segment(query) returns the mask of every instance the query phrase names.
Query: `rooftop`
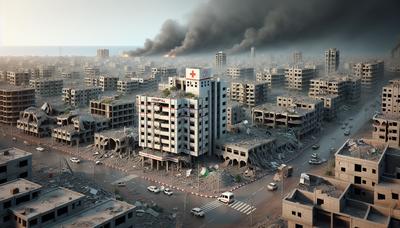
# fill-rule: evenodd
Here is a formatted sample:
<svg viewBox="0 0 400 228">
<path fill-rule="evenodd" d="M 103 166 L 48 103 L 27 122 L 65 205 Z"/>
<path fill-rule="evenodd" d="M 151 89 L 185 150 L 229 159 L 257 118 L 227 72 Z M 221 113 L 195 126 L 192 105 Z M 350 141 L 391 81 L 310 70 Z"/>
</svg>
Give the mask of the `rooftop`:
<svg viewBox="0 0 400 228">
<path fill-rule="evenodd" d="M 69 219 L 55 225 L 57 227 L 71 228 L 76 227 L 94 227 L 97 225 L 101 224 L 121 215 L 135 208 L 136 207 L 125 202 L 110 199 L 100 203 L 88 209 Z"/>
<path fill-rule="evenodd" d="M 36 216 L 47 212 L 63 205 L 65 205 L 72 201 L 84 198 L 84 195 L 64 188 L 59 187 L 42 194 L 37 200 L 31 201 L 15 207 L 10 208 L 14 213 L 27 218 L 35 217 Z"/>
<path fill-rule="evenodd" d="M 338 198 L 340 197 L 345 190 L 345 187 L 339 183 L 337 183 L 337 181 L 322 177 L 309 174 L 306 175 L 308 175 L 310 179 L 310 183 L 308 184 L 299 184 L 298 188 L 312 193 L 318 191 L 331 197 Z"/>
<path fill-rule="evenodd" d="M 3 91 L 9 92 L 16 91 L 33 91 L 34 93 L 35 89 L 33 88 L 31 88 L 19 86 L 15 86 L 10 84 L 0 83 L 0 90 Z"/>
<path fill-rule="evenodd" d="M 11 197 L 26 193 L 41 188 L 41 185 L 35 183 L 27 180 L 25 179 L 17 179 L 5 183 L 0 185 L 0 201 L 7 200 L 5 199 L 10 199 Z M 18 191 L 14 194 L 13 195 L 13 190 L 17 191 L 15 190 L 18 189 Z"/>
<path fill-rule="evenodd" d="M 321 102 L 321 101 L 311 97 L 305 96 L 301 96 L 285 95 L 280 95 L 278 96 L 277 97 L 277 101 L 280 98 L 293 99 L 293 102 L 298 103 L 307 103 L 316 104 Z"/>
<path fill-rule="evenodd" d="M 371 140 L 361 139 L 349 139 L 336 154 L 346 156 L 367 160 L 372 161 L 379 161 L 386 150 L 386 144 Z"/>
<path fill-rule="evenodd" d="M 126 129 L 108 130 L 103 131 L 95 133 L 97 135 L 101 135 L 108 138 L 121 138 L 129 135 L 136 136 L 137 136 L 138 133 L 137 128 L 126 128 Z"/>
<path fill-rule="evenodd" d="M 219 142 L 227 146 L 230 145 L 247 149 L 252 149 L 250 148 L 256 147 L 260 145 L 270 143 L 276 141 L 276 137 L 269 136 L 266 134 L 266 130 L 264 131 L 260 131 L 262 130 L 252 128 L 251 130 L 249 127 L 248 133 L 249 131 L 248 135 L 245 128 L 241 133 L 230 133 L 224 138 Z"/>
<path fill-rule="evenodd" d="M 12 148 L 1 149 L 0 152 L 0 164 L 4 164 L 10 161 L 21 158 L 29 156 L 31 156 L 33 155 L 29 152 L 16 148 L 12 147 Z"/>
<path fill-rule="evenodd" d="M 254 110 L 261 110 L 270 112 L 274 112 L 279 114 L 288 115 L 301 115 L 299 116 L 305 115 L 314 111 L 314 110 L 307 109 L 296 107 L 291 108 L 278 106 L 274 104 L 268 103 L 261 105 L 255 107 Z"/>
</svg>

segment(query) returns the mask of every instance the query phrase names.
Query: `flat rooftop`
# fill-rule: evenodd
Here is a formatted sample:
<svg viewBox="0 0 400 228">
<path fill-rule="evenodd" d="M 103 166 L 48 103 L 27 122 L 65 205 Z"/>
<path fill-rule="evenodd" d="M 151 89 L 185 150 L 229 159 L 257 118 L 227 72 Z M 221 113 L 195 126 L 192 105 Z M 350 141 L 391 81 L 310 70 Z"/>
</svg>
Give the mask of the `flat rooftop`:
<svg viewBox="0 0 400 228">
<path fill-rule="evenodd" d="M 1 83 L 0 86 L 0 90 L 3 91 L 7 92 L 20 91 L 33 91 L 36 89 L 32 88 L 24 87 L 20 86 L 16 86 L 9 84 Z"/>
<path fill-rule="evenodd" d="M 269 112 L 274 112 L 278 114 L 289 115 L 305 115 L 309 113 L 314 112 L 314 110 L 307 109 L 296 107 L 291 108 L 278 106 L 274 104 L 268 103 L 261 105 L 255 107 L 254 110 L 261 110 Z"/>
<path fill-rule="evenodd" d="M 342 148 L 336 154 L 340 155 L 352 157 L 371 161 L 376 161 L 380 160 L 386 149 L 386 144 L 370 140 L 360 139 L 351 139 L 347 141 L 346 141 Z"/>
<path fill-rule="evenodd" d="M 379 114 L 375 114 L 373 118 L 384 119 L 390 121 L 400 121 L 400 116 L 395 114 L 389 114 L 377 113 Z"/>
<path fill-rule="evenodd" d="M 1 201 L 24 194 L 28 192 L 33 191 L 39 189 L 41 189 L 41 185 L 35 183 L 27 180 L 25 179 L 17 179 L 10 181 L 0 185 L 0 201 Z M 18 189 L 18 193 L 13 194 L 13 189 Z"/>
<path fill-rule="evenodd" d="M 256 129 L 249 129 L 249 133 L 247 135 L 246 129 L 244 129 L 239 133 L 230 133 L 223 139 L 218 143 L 227 146 L 234 146 L 243 148 L 248 149 L 264 144 L 267 144 L 276 141 L 276 138 L 272 136 L 268 136 L 266 133 L 267 130 L 263 131 Z"/>
<path fill-rule="evenodd" d="M 21 216 L 25 216 L 26 218 L 30 218 L 47 212 L 63 205 L 65 205 L 72 201 L 84 198 L 84 195 L 64 188 L 59 187 L 57 188 L 41 194 L 37 200 L 31 201 L 15 207 L 11 208 L 12 212 Z"/>
<path fill-rule="evenodd" d="M 326 194 L 331 197 L 338 198 L 342 195 L 345 190 L 344 186 L 340 186 L 339 184 L 333 182 L 335 181 L 330 179 L 312 175 L 310 174 L 306 174 L 310 177 L 310 181 L 309 185 L 303 184 L 299 184 L 298 187 L 299 189 L 307 191 L 312 193 L 316 191 L 321 191 L 321 193 Z"/>
<path fill-rule="evenodd" d="M 292 100 L 296 103 L 300 103 L 315 104 L 320 103 L 321 101 L 310 97 L 308 96 L 301 96 L 285 95 L 281 95 L 277 96 L 277 102 L 279 98 L 284 98 L 289 99 L 287 98 L 294 99 Z"/>
<path fill-rule="evenodd" d="M 98 103 L 114 105 L 118 105 L 129 104 L 134 103 L 134 100 L 124 99 L 119 99 L 110 97 L 107 97 L 103 98 L 100 100 L 98 100 L 92 101 Z"/>
<path fill-rule="evenodd" d="M 135 208 L 136 207 L 125 202 L 110 199 L 100 203 L 78 214 L 69 219 L 59 223 L 55 224 L 54 227 L 61 227 L 68 228 L 83 227 L 81 228 L 90 227 L 94 227 L 97 225 L 101 224 L 121 215 Z"/>
<path fill-rule="evenodd" d="M 95 133 L 95 135 L 100 135 L 104 137 L 111 138 L 121 138 L 126 136 L 129 134 L 133 134 L 131 135 L 137 136 L 138 134 L 138 129 L 136 128 L 126 128 L 124 132 L 124 129 L 119 129 L 115 130 L 111 129 L 112 130 L 107 130 Z"/>
<path fill-rule="evenodd" d="M 31 156 L 33 155 L 29 152 L 16 148 L 12 147 L 12 148 L 1 149 L 0 152 L 0 165 L 5 164 L 10 161 L 17 159 L 19 159 L 25 157 Z"/>
</svg>

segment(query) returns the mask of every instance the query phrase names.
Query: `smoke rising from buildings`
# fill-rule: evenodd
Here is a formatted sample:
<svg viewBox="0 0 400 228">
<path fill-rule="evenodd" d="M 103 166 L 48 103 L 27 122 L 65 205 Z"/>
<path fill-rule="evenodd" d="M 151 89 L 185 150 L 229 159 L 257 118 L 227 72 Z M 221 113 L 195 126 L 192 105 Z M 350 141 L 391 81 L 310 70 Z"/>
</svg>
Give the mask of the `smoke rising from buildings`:
<svg viewBox="0 0 400 228">
<path fill-rule="evenodd" d="M 211 0 L 202 4 L 192 12 L 186 25 L 181 25 L 171 20 L 167 20 L 163 25 L 158 35 L 153 39 L 147 39 L 143 47 L 130 52 L 131 56 L 169 53 L 169 56 L 184 54 L 215 48 L 224 49 L 231 53 L 241 52 L 253 46 L 260 47 L 267 47 L 288 42 L 297 42 L 313 40 L 329 36 L 339 36 L 344 40 L 362 36 L 367 36 L 378 32 L 382 33 L 397 34 L 399 29 L 397 23 L 400 19 L 400 14 L 397 12 L 400 6 L 400 1 L 396 0 L 379 1 L 373 0 L 356 0 L 352 1 L 340 0 L 310 0 L 306 1 L 290 0 L 246 0 Z"/>
</svg>

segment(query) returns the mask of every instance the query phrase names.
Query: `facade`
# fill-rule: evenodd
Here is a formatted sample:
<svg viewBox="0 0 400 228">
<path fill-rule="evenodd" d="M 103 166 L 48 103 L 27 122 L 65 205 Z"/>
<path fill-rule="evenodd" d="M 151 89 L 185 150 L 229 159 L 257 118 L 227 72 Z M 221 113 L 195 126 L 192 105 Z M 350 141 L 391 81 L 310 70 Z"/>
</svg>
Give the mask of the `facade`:
<svg viewBox="0 0 400 228">
<path fill-rule="evenodd" d="M 254 74 L 254 68 L 238 67 L 230 67 L 226 69 L 226 74 L 229 78 L 236 79 L 248 79 L 253 80 L 255 75 Z"/>
<path fill-rule="evenodd" d="M 78 115 L 70 118 L 68 118 L 63 121 L 60 118 L 58 121 L 59 126 L 54 128 L 52 132 L 52 138 L 56 141 L 68 145 L 72 146 L 91 142 L 94 140 L 94 136 L 95 132 L 99 132 L 105 130 L 109 128 L 109 121 L 106 117 L 91 115 Z M 67 122 L 70 120 L 72 122 Z"/>
<path fill-rule="evenodd" d="M 64 188 L 59 187 L 46 192 L 42 192 L 38 198 L 17 206 L 12 207 L 9 209 L 14 219 L 12 219 L 11 224 L 15 227 L 19 228 L 26 227 L 43 227 L 48 226 L 62 219 L 72 215 L 82 210 L 83 208 L 83 203 L 84 195 Z"/>
<path fill-rule="evenodd" d="M 347 141 L 335 154 L 335 179 L 316 176 L 308 174 L 302 174 L 299 186 L 283 199 L 283 205 L 282 216 L 288 220 L 289 227 L 322 227 L 326 226 L 335 227 L 364 227 L 368 228 L 381 227 L 396 227 L 400 226 L 400 203 L 399 199 L 400 189 L 400 173 L 399 169 L 400 155 L 400 151 L 392 149 L 388 149 L 386 144 L 377 142 L 373 140 L 359 139 L 357 140 L 352 139 Z"/>
<path fill-rule="evenodd" d="M 56 72 L 56 66 L 52 65 L 46 65 L 48 66 L 43 66 L 39 67 L 39 71 L 37 77 L 40 78 L 49 78 L 55 76 Z"/>
<path fill-rule="evenodd" d="M 315 70 L 313 69 L 304 68 L 298 67 L 293 67 L 285 69 L 285 85 L 287 89 L 292 90 L 304 91 L 308 90 L 310 82 L 311 79 L 314 78 L 315 74 Z"/>
<path fill-rule="evenodd" d="M 26 151 L 16 148 L 7 148 L 0 150 L 0 184 L 13 180 L 20 178 L 31 178 L 32 174 L 32 154 Z"/>
<path fill-rule="evenodd" d="M 98 99 L 102 93 L 102 89 L 99 87 L 93 87 L 73 88 L 66 87 L 62 89 L 63 96 L 62 94 L 62 99 L 65 103 L 70 105 L 73 107 L 80 107 L 89 105 L 90 100 Z"/>
<path fill-rule="evenodd" d="M 241 81 L 243 82 L 232 82 L 230 87 L 229 96 L 229 97 L 231 101 L 235 101 L 247 106 L 252 107 L 259 105 L 263 103 L 267 100 L 267 83 L 263 82 L 245 81 Z"/>
<path fill-rule="evenodd" d="M 285 82 L 285 73 L 283 69 L 280 69 L 274 68 L 267 71 L 259 72 L 256 75 L 256 81 L 262 81 L 267 83 L 268 88 L 279 88 L 284 86 Z"/>
<path fill-rule="evenodd" d="M 296 65 L 297 65 L 303 62 L 302 56 L 302 52 L 297 51 L 293 53 L 293 64 Z"/>
<path fill-rule="evenodd" d="M 69 72 L 63 72 L 61 75 L 62 78 L 67 79 L 79 79 L 80 77 L 80 72 L 76 71 L 71 71 Z"/>
<path fill-rule="evenodd" d="M 97 57 L 100 58 L 109 58 L 109 49 L 97 49 Z"/>
<path fill-rule="evenodd" d="M 27 108 L 35 105 L 35 90 L 31 88 L 25 88 L 9 85 L 0 85 L 0 122 L 7 124 L 16 124 L 19 117 L 19 113 Z"/>
<path fill-rule="evenodd" d="M 332 120 L 332 119 L 336 118 L 337 114 L 338 107 L 340 106 L 340 101 L 339 96 L 335 95 L 331 95 L 327 94 L 329 95 L 321 95 L 309 96 L 312 98 L 323 101 L 324 107 L 323 118 L 328 121 Z"/>
<path fill-rule="evenodd" d="M 198 157 L 206 154 L 211 155 L 216 140 L 222 137 L 226 134 L 226 86 L 220 80 L 212 80 L 209 69 L 195 68 L 187 68 L 186 73 L 185 88 L 182 90 L 177 90 L 166 89 L 158 96 L 154 96 L 139 95 L 136 99 L 136 104 L 139 120 L 138 119 L 139 135 L 139 146 L 145 148 L 149 152 L 138 152 L 144 158 L 151 158 L 153 165 L 153 160 L 157 160 L 157 168 L 160 161 L 168 166 L 169 161 L 180 162 L 180 159 L 189 159 L 192 157 Z"/>
<path fill-rule="evenodd" d="M 104 151 L 112 151 L 119 154 L 132 154 L 133 150 L 137 148 L 138 144 L 137 129 L 124 128 L 123 130 L 108 130 L 96 133 L 94 137 L 94 146 L 98 149 Z"/>
<path fill-rule="evenodd" d="M 31 76 L 29 73 L 30 72 L 20 72 L 8 71 L 7 74 L 7 82 L 12 85 L 17 86 L 25 85 L 25 86 L 29 85 L 29 81 Z"/>
<path fill-rule="evenodd" d="M 369 89 L 373 88 L 377 81 L 381 79 L 384 75 L 384 62 L 382 61 L 377 61 L 373 62 L 364 62 L 358 63 L 353 66 L 353 70 L 354 76 L 361 78 L 361 84 L 363 88 Z"/>
<path fill-rule="evenodd" d="M 35 89 L 36 96 L 37 95 L 43 97 L 51 97 L 58 96 L 62 94 L 63 84 L 63 80 L 61 79 L 41 78 L 39 79 L 31 79 L 29 82 L 30 87 Z"/>
<path fill-rule="evenodd" d="M 151 71 L 153 76 L 156 76 L 162 78 L 166 78 L 176 76 L 178 75 L 177 68 L 167 67 L 160 67 L 158 68 L 152 68 Z"/>
<path fill-rule="evenodd" d="M 112 228 L 116 227 L 121 228 L 128 228 L 132 227 L 132 224 L 135 224 L 134 214 L 135 206 L 129 204 L 125 202 L 109 199 L 91 207 L 86 209 L 82 211 L 78 214 L 64 221 L 63 220 L 53 226 L 58 227 L 68 228 L 83 227 L 107 228 L 106 227 Z"/>
<path fill-rule="evenodd" d="M 226 67 L 227 63 L 227 58 L 226 53 L 222 52 L 224 51 L 220 51 L 215 54 L 215 64 L 216 68 L 221 68 Z"/>
<path fill-rule="evenodd" d="M 400 80 L 392 80 L 389 85 L 385 86 L 382 88 L 381 107 L 381 112 L 385 114 L 391 114 L 400 116 L 400 103 L 398 99 L 399 99 L 400 95 Z"/>
<path fill-rule="evenodd" d="M 0 213 L 0 227 L 12 227 L 12 222 L 14 219 L 9 212 L 9 208 L 11 208 L 21 204 L 22 203 L 37 199 L 40 194 L 42 190 L 41 186 L 33 182 L 29 181 L 25 179 L 16 179 L 0 184 L 0 206 L 1 204 Z"/>
<path fill-rule="evenodd" d="M 228 131 L 231 131 L 236 127 L 234 126 L 241 123 L 245 120 L 246 116 L 245 110 L 242 104 L 240 104 L 236 102 L 229 102 L 227 108 L 227 127 Z"/>
<path fill-rule="evenodd" d="M 339 55 L 340 57 L 339 50 L 335 48 L 331 48 L 325 51 L 325 75 L 329 75 L 338 71 L 340 60 Z"/>
<path fill-rule="evenodd" d="M 103 89 L 102 90 L 103 92 L 106 91 L 112 91 L 117 90 L 117 83 L 119 79 L 118 77 L 108 76 L 100 76 L 98 80 L 98 86 Z"/>
<path fill-rule="evenodd" d="M 157 81 L 156 78 L 150 77 L 137 77 L 135 78 L 127 78 L 118 80 L 117 85 L 117 91 L 121 93 L 128 94 L 134 93 L 140 91 L 146 91 L 155 89 L 157 85 Z"/>
<path fill-rule="evenodd" d="M 84 73 L 86 77 L 93 78 L 99 77 L 100 75 L 100 69 L 96 67 L 85 67 L 84 69 Z"/>
<path fill-rule="evenodd" d="M 109 119 L 110 127 L 113 128 L 128 127 L 134 125 L 134 121 L 135 113 L 134 109 L 135 107 L 134 101 L 124 100 L 118 100 L 110 98 L 106 98 L 102 100 L 90 100 L 90 110 L 91 114 L 96 115 L 102 116 Z"/>
</svg>

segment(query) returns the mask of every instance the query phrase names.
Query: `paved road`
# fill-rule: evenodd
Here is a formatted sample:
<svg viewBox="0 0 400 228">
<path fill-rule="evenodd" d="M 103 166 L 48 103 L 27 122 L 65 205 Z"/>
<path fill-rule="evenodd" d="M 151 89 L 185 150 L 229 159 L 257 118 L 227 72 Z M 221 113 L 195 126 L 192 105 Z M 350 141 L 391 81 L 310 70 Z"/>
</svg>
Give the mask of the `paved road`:
<svg viewBox="0 0 400 228">
<path fill-rule="evenodd" d="M 173 196 L 169 197 L 162 194 L 153 194 L 147 191 L 146 187 L 153 184 L 134 175 L 129 177 L 126 182 L 127 186 L 119 189 L 122 196 L 127 201 L 132 203 L 137 200 L 144 200 L 148 202 L 154 201 L 164 208 L 172 212 L 178 211 L 179 224 L 184 219 L 183 226 L 202 227 L 245 227 L 258 222 L 264 220 L 269 213 L 276 211 L 280 215 L 281 197 L 295 186 L 301 173 L 310 171 L 315 168 L 308 164 L 310 153 L 316 152 L 311 149 L 307 149 L 302 156 L 289 163 L 294 166 L 294 177 L 290 178 L 285 181 L 285 189 L 279 184 L 279 190 L 275 192 L 266 191 L 266 184 L 272 181 L 272 176 L 267 176 L 261 180 L 246 186 L 235 192 L 236 203 L 229 205 L 220 203 L 213 199 L 206 199 L 179 192 L 175 192 Z M 380 91 L 378 90 L 370 96 L 374 99 L 367 99 L 368 102 L 357 106 L 348 111 L 340 111 L 338 121 L 325 124 L 320 141 L 319 140 L 320 147 L 318 151 L 322 157 L 327 158 L 330 156 L 330 148 L 339 148 L 348 137 L 343 135 L 344 130 L 340 128 L 343 122 L 348 122 L 352 126 L 351 132 L 357 132 L 362 126 L 366 124 L 376 110 L 373 106 L 378 98 Z M 125 173 L 103 166 L 97 166 L 92 162 L 84 161 L 80 164 L 72 164 L 73 171 L 83 174 L 88 178 L 93 179 L 106 190 L 114 191 L 112 183 L 127 177 Z M 39 152 L 35 151 L 35 146 L 24 145 L 21 141 L 13 141 L 9 138 L 3 137 L 0 140 L 0 147 L 6 147 L 15 146 L 33 152 L 33 165 L 47 166 L 56 169 L 60 169 L 60 161 L 63 159 L 69 159 L 69 156 L 61 153 L 54 153 L 53 151 Z M 189 210 L 194 207 L 200 207 L 205 210 L 206 216 L 202 219 L 193 217 L 189 214 Z M 386 82 L 382 80 L 378 88 Z"/>
</svg>

